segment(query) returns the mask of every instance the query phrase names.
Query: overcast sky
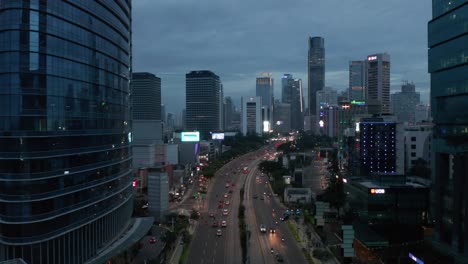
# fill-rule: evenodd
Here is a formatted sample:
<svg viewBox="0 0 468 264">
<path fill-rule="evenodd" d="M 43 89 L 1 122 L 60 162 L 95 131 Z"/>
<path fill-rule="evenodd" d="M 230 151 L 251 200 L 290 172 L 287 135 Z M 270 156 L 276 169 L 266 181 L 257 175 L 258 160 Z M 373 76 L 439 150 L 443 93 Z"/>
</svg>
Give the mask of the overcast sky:
<svg viewBox="0 0 468 264">
<path fill-rule="evenodd" d="M 374 53 L 387 52 L 391 57 L 391 80 L 392 92 L 399 90 L 403 80 L 414 81 L 424 103 L 428 101 L 429 89 L 429 76 L 427 72 L 427 24 L 431 15 L 431 0 L 296 0 L 292 1 L 262 0 L 133 0 L 133 71 L 145 71 L 153 73 L 162 78 L 162 96 L 167 112 L 180 112 L 185 106 L 185 74 L 192 70 L 210 70 L 219 75 L 224 86 L 225 96 L 232 96 L 236 103 L 240 103 L 240 96 L 248 96 L 255 95 L 255 78 L 262 72 L 272 72 L 275 80 L 275 98 L 280 98 L 281 78 L 282 73 L 292 73 L 294 77 L 303 79 L 303 91 L 307 94 L 307 53 L 309 36 L 321 36 L 325 38 L 326 76 L 326 85 L 340 91 L 348 88 L 348 64 L 350 60 L 361 60 Z"/>
</svg>

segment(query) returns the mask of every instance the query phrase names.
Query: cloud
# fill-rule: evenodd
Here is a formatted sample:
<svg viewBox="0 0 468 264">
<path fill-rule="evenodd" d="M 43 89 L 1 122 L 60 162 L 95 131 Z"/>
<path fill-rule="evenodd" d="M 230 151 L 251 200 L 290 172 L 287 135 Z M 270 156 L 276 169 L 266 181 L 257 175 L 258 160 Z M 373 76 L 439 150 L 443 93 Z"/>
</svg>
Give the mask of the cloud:
<svg viewBox="0 0 468 264">
<path fill-rule="evenodd" d="M 148 71 L 156 74 L 162 78 L 163 88 L 163 101 L 171 113 L 180 111 L 185 102 L 185 74 L 191 70 L 208 69 L 218 74 L 223 82 L 225 95 L 232 96 L 235 101 L 240 101 L 240 95 L 249 96 L 255 94 L 255 77 L 262 71 L 272 72 L 275 79 L 275 97 L 279 96 L 281 74 L 287 72 L 303 79 L 304 91 L 307 92 L 307 37 L 319 35 L 325 37 L 326 57 L 326 84 L 340 90 L 348 88 L 348 61 L 363 59 L 370 54 L 380 52 L 387 52 L 391 55 L 392 89 L 397 89 L 402 79 L 414 81 L 418 89 L 429 89 L 429 76 L 427 72 L 427 22 L 430 18 L 431 8 L 431 1 L 413 0 L 410 5 L 406 0 L 381 1 L 367 0 L 300 0 L 287 2 L 276 0 L 238 0 L 234 1 L 220 0 L 216 1 L 200 0 L 135 0 L 133 4 L 133 55 L 134 71 Z"/>
</svg>

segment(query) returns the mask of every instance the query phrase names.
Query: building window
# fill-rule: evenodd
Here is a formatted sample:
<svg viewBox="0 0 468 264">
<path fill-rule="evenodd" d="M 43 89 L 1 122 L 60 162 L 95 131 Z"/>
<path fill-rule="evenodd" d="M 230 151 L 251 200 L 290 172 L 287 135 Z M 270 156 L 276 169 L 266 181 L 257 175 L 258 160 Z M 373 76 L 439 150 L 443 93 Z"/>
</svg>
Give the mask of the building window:
<svg viewBox="0 0 468 264">
<path fill-rule="evenodd" d="M 411 149 L 416 149 L 416 145 L 414 144 L 412 144 L 411 147 Z"/>
<path fill-rule="evenodd" d="M 411 165 L 415 165 L 416 161 L 415 160 L 411 160 Z"/>
<path fill-rule="evenodd" d="M 416 137 L 411 137 L 411 141 L 414 142 L 416 141 Z"/>
<path fill-rule="evenodd" d="M 415 152 L 411 152 L 411 157 L 416 157 L 416 153 Z"/>
</svg>

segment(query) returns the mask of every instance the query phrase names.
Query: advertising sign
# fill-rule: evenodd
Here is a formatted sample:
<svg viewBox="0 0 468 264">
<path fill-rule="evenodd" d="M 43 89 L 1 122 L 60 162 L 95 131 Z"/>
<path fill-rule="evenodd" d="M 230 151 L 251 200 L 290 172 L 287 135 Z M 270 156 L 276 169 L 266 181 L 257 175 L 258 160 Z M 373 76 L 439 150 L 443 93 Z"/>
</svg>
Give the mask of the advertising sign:
<svg viewBox="0 0 468 264">
<path fill-rule="evenodd" d="M 212 136 L 212 140 L 224 140 L 225 135 L 223 134 L 225 133 L 213 133 Z"/>
<path fill-rule="evenodd" d="M 199 132 L 182 132 L 181 135 L 181 141 L 184 142 L 196 142 L 200 141 L 200 136 Z"/>
</svg>

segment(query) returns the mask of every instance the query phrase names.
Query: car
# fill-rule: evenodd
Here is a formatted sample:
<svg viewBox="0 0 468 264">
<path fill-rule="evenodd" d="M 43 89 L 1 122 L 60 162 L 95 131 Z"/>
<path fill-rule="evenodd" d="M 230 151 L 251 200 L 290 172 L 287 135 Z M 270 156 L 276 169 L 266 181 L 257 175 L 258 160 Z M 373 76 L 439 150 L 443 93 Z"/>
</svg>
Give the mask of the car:
<svg viewBox="0 0 468 264">
<path fill-rule="evenodd" d="M 209 215 L 210 218 L 214 218 L 215 216 L 213 212 L 212 211 Z"/>
<path fill-rule="evenodd" d="M 222 228 L 223 227 L 227 227 L 227 221 L 223 220 L 221 223 Z"/>
<path fill-rule="evenodd" d="M 288 220 L 289 216 L 289 214 L 284 214 L 286 215 L 282 215 L 284 216 L 280 218 L 281 221 L 285 221 Z"/>
<path fill-rule="evenodd" d="M 266 231 L 266 226 L 262 224 L 260 226 L 260 232 L 265 233 L 266 233 L 267 229 Z"/>
<path fill-rule="evenodd" d="M 231 186 L 235 186 L 235 183 L 232 183 Z"/>
<path fill-rule="evenodd" d="M 272 225 L 269 229 L 269 232 L 272 234 L 276 233 L 275 227 L 273 226 Z"/>
<path fill-rule="evenodd" d="M 224 203 L 219 203 L 218 206 L 218 208 L 223 208 L 224 207 Z"/>
<path fill-rule="evenodd" d="M 260 196 L 260 200 L 264 200 L 264 199 L 263 195 L 261 198 Z"/>
<path fill-rule="evenodd" d="M 230 201 L 228 200 L 224 203 L 227 205 L 231 204 L 230 203 Z"/>
<path fill-rule="evenodd" d="M 218 223 L 219 222 L 215 221 L 212 223 L 212 227 L 218 227 Z"/>
<path fill-rule="evenodd" d="M 223 215 L 226 215 L 224 216 L 228 215 L 228 210 L 227 209 L 223 209 Z"/>
<path fill-rule="evenodd" d="M 228 198 L 228 194 L 226 194 L 228 193 L 224 194 L 223 198 L 224 196 L 224 198 Z"/>
<path fill-rule="evenodd" d="M 231 189 L 229 189 L 229 193 L 233 193 L 233 190 Z"/>
<path fill-rule="evenodd" d="M 149 243 L 152 244 L 156 243 L 156 237 L 152 237 L 149 239 Z"/>
<path fill-rule="evenodd" d="M 225 187 L 228 188 L 230 187 L 230 184 L 228 183 L 226 183 Z"/>
<path fill-rule="evenodd" d="M 258 195 L 254 194 L 253 197 L 253 199 L 257 199 L 258 197 Z"/>
<path fill-rule="evenodd" d="M 216 235 L 218 236 L 218 237 L 222 235 L 222 233 L 221 229 L 217 229 Z"/>
</svg>

